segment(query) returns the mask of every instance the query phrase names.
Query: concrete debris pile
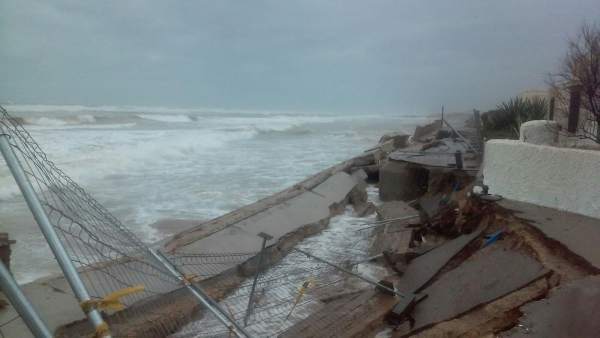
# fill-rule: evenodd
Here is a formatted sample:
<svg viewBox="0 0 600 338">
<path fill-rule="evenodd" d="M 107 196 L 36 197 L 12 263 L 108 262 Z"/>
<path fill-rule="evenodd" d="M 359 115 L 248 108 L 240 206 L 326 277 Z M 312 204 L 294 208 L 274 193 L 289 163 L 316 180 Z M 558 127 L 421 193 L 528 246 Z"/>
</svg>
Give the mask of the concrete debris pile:
<svg viewBox="0 0 600 338">
<path fill-rule="evenodd" d="M 481 180 L 468 167 L 434 165 L 422 159 L 422 153 L 409 155 L 410 148 L 422 152 L 450 148 L 454 130 L 449 131 L 439 128 L 442 124 L 438 121 L 417 129 L 409 147 L 392 153 L 380 162 L 379 191 L 382 202 L 377 209 L 377 221 L 370 226 L 369 261 L 385 267 L 389 275 L 379 282 L 388 288 L 393 286 L 397 294 L 375 287 L 340 297 L 288 330 L 283 337 L 476 337 L 487 336 L 522 337 L 600 337 L 600 326 L 595 318 L 600 306 L 600 271 L 600 255 L 596 245 L 600 240 L 600 221 L 589 217 L 503 199 L 499 196 L 488 195 L 485 186 L 477 186 Z M 469 151 L 465 151 L 468 164 Z"/>
<path fill-rule="evenodd" d="M 522 336 L 524 330 L 532 337 L 571 337 L 574 327 L 567 325 L 555 334 L 546 328 L 551 319 L 560 316 L 565 310 L 564 303 L 571 303 L 591 315 L 597 307 L 598 288 L 589 282 L 580 286 L 570 287 L 547 300 L 553 307 L 547 308 L 532 302 L 547 296 L 552 289 L 564 282 L 594 273 L 588 266 L 563 263 L 574 260 L 568 252 L 557 255 L 547 248 L 552 244 L 493 202 L 469 192 L 472 188 L 471 184 L 450 194 L 442 193 L 429 194 L 409 203 L 402 201 L 383 202 L 377 209 L 378 222 L 372 233 L 369 248 L 371 260 L 386 266 L 390 275 L 380 282 L 394 287 L 403 297 L 373 288 L 339 297 L 285 332 L 283 337 L 357 337 L 374 336 L 380 332 L 387 332 L 393 337 L 420 336 L 478 336 L 508 332 L 513 336 Z M 598 325 L 593 321 L 585 323 L 586 337 L 597 336 Z M 563 293 L 577 294 L 570 301 Z M 587 299 L 582 295 L 588 293 L 593 298 Z M 530 334 L 537 329 L 543 334 Z M 544 312 L 535 312 L 544 307 Z M 523 310 L 528 316 L 522 317 Z"/>
</svg>

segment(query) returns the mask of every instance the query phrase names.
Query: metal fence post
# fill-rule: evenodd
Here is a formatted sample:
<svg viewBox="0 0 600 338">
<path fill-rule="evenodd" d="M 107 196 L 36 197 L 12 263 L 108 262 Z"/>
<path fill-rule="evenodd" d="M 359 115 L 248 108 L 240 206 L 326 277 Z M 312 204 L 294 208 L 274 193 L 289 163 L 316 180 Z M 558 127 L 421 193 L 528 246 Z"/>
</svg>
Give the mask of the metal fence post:
<svg viewBox="0 0 600 338">
<path fill-rule="evenodd" d="M 59 264 L 77 299 L 81 302 L 85 302 L 91 299 L 84 284 L 81 279 L 76 268 L 62 244 L 56 232 L 40 202 L 35 191 L 24 170 L 14 152 L 8 140 L 8 135 L 4 134 L 0 132 L 0 150 L 12 174 L 26 201 L 28 206 Z M 95 329 L 98 337 L 111 337 L 107 325 L 98 311 L 94 309 L 87 313 L 88 318 Z"/>
<path fill-rule="evenodd" d="M 262 232 L 257 235 L 263 239 L 262 244 L 261 250 L 259 254 L 259 258 L 254 280 L 252 285 L 247 308 L 246 313 L 244 319 L 244 326 L 247 326 L 247 322 L 249 317 L 253 310 L 254 304 L 254 294 L 258 279 L 262 265 L 263 257 L 266 246 L 267 241 L 274 237 Z"/>
<path fill-rule="evenodd" d="M 233 318 L 230 318 L 228 314 L 214 301 L 199 287 L 188 281 L 185 277 L 184 273 L 177 268 L 163 253 L 158 250 L 148 249 L 151 255 L 171 273 L 176 278 L 181 281 L 188 290 L 192 293 L 194 297 L 212 313 L 216 316 L 219 321 L 220 321 L 239 337 L 243 338 L 245 337 L 250 338 L 251 336 L 241 327 L 237 324 Z"/>
<path fill-rule="evenodd" d="M 0 260 L 0 288 L 6 296 L 14 308 L 23 320 L 35 337 L 42 338 L 51 338 L 52 335 L 47 327 L 27 298 L 23 293 L 9 271 Z"/>
</svg>

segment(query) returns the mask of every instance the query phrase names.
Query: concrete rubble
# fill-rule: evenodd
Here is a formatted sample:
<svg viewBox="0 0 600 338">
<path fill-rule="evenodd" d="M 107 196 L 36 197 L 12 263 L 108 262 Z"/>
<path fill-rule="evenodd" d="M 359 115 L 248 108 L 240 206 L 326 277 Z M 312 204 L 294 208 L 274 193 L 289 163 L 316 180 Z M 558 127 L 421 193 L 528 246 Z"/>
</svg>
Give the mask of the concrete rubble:
<svg viewBox="0 0 600 338">
<path fill-rule="evenodd" d="M 433 160 L 411 159 L 403 148 L 381 162 L 379 177 L 380 198 L 385 201 L 378 207 L 378 218 L 381 222 L 372 232 L 369 253 L 376 261 L 388 268 L 389 274 L 383 281 L 391 282 L 402 297 L 377 292 L 377 288 L 349 295 L 330 303 L 287 331 L 284 337 L 375 337 L 384 336 L 401 337 L 410 336 L 425 337 L 454 336 L 477 337 L 489 335 L 543 337 L 598 337 L 600 333 L 594 314 L 598 309 L 598 278 L 592 276 L 599 273 L 597 244 L 600 240 L 600 220 L 581 215 L 509 200 L 486 194 L 485 189 L 473 189 L 480 182 L 470 166 L 479 167 L 480 159 L 475 159 L 461 170 L 451 164 L 444 168 Z M 417 140 L 433 143 L 439 135 L 446 137 L 434 124 L 418 129 Z M 415 213 L 419 213 L 418 219 L 392 221 Z"/>
</svg>

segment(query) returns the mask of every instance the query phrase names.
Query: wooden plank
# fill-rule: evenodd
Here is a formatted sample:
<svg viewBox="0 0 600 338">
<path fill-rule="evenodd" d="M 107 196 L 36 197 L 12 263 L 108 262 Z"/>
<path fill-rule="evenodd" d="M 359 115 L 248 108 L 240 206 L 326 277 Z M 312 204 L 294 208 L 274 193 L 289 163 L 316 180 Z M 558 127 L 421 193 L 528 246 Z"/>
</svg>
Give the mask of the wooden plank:
<svg viewBox="0 0 600 338">
<path fill-rule="evenodd" d="M 428 297 L 417 305 L 413 314 L 415 322 L 414 326 L 400 334 L 405 335 L 428 327 L 436 323 L 452 319 L 482 304 L 490 302 L 525 286 L 551 272 L 530 257 L 515 251 L 510 251 L 498 246 L 489 246 L 477 252 L 455 269 L 448 272 L 433 284 L 422 291 Z"/>
</svg>

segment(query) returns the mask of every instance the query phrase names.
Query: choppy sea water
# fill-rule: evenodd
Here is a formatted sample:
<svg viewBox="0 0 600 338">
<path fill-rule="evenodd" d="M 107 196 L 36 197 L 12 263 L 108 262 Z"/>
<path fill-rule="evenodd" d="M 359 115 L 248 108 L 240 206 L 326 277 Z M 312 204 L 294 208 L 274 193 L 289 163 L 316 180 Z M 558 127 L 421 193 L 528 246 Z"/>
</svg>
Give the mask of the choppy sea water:
<svg viewBox="0 0 600 338">
<path fill-rule="evenodd" d="M 162 239 L 166 234 L 149 225 L 164 219 L 208 220 L 290 186 L 314 173 L 355 155 L 375 145 L 383 133 L 393 131 L 412 133 L 416 125 L 426 123 L 430 118 L 415 116 L 376 114 L 297 113 L 272 111 L 247 111 L 121 107 L 48 106 L 7 106 L 7 110 L 14 116 L 23 117 L 26 127 L 52 160 L 144 240 L 150 242 Z M 13 247 L 12 268 L 19 282 L 26 282 L 59 271 L 57 266 L 2 160 L 0 160 L 0 227 L 18 241 Z"/>
</svg>

